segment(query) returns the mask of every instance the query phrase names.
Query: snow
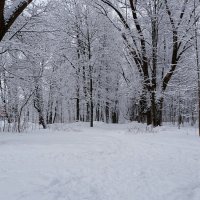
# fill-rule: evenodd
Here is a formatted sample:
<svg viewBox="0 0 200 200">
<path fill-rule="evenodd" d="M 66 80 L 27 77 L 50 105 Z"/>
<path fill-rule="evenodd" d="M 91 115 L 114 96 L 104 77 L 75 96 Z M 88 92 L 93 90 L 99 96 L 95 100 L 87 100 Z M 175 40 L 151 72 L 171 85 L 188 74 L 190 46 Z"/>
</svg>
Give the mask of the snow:
<svg viewBox="0 0 200 200">
<path fill-rule="evenodd" d="M 200 200 L 200 140 L 194 128 L 182 128 L 179 130 L 175 127 L 166 126 L 162 128 L 158 128 L 154 130 L 148 129 L 144 126 L 135 123 L 114 125 L 108 125 L 101 123 L 96 123 L 94 128 L 89 128 L 87 123 L 75 123 L 62 126 L 58 125 L 47 130 L 29 131 L 29 134 L 25 133 L 21 134 L 11 134 L 5 133 L 0 135 L 0 199 L 5 200 Z"/>
<path fill-rule="evenodd" d="M 7 10 L 6 11 L 4 14 L 4 19 L 7 24 L 8 22 L 12 16 L 22 5 L 26 3 L 27 5 L 29 1 L 30 0 L 16 0 L 12 3 L 11 7 Z"/>
</svg>

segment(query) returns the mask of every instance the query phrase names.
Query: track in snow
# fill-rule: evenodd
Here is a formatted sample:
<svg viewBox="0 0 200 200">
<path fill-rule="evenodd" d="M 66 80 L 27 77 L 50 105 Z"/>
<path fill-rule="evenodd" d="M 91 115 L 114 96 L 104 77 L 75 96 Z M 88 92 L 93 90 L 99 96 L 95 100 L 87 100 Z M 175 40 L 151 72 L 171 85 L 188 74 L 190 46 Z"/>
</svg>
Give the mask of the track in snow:
<svg viewBox="0 0 200 200">
<path fill-rule="evenodd" d="M 146 133 L 140 134 L 140 131 L 135 124 L 115 125 L 96 124 L 96 128 L 91 129 L 80 123 L 76 124 L 66 125 L 65 131 L 38 131 L 38 133 L 24 134 L 19 135 L 15 134 L 6 134 L 0 135 L 0 199 L 5 200 L 114 200 L 200 200 L 200 141 L 198 137 L 194 135 L 186 135 L 186 128 L 179 131 L 175 128 L 167 127 L 168 131 L 162 130 L 157 133 Z M 139 130 L 136 134 L 131 131 L 135 127 Z M 188 133 L 195 131 L 191 128 Z"/>
</svg>

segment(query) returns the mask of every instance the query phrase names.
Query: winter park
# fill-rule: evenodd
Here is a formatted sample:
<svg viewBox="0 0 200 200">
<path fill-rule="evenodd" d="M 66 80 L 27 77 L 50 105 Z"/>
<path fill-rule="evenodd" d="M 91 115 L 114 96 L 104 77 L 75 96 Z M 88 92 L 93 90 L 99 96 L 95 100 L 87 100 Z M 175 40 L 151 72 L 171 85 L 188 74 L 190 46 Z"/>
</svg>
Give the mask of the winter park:
<svg viewBox="0 0 200 200">
<path fill-rule="evenodd" d="M 0 200 L 200 200 L 200 0 L 35 0 L 0 0 Z"/>
</svg>

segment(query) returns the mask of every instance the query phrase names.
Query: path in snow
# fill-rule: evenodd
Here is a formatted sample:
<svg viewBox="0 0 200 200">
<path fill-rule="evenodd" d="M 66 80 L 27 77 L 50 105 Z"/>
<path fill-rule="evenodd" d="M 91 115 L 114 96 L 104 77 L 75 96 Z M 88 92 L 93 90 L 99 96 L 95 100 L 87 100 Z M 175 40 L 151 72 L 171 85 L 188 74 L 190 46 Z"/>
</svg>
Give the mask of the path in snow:
<svg viewBox="0 0 200 200">
<path fill-rule="evenodd" d="M 96 128 L 90 129 L 81 124 L 76 124 L 66 125 L 65 131 L 39 131 L 38 133 L 24 134 L 19 135 L 15 134 L 4 134 L 0 135 L 0 199 L 3 200 L 200 200 L 200 140 L 196 135 L 185 134 L 194 131 L 193 129 L 188 130 L 184 129 L 179 131 L 175 128 L 168 127 L 168 131 L 163 129 L 158 133 L 145 133 L 141 134 L 137 126 L 134 133 L 135 124 L 119 125 L 114 125 L 96 124 Z"/>
</svg>

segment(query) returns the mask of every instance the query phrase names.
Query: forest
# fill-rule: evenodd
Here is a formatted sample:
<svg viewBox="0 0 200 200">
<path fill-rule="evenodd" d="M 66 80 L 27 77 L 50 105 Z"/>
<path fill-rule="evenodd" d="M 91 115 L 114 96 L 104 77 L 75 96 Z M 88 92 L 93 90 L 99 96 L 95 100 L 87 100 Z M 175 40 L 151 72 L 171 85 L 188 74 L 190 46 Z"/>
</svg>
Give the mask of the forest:
<svg viewBox="0 0 200 200">
<path fill-rule="evenodd" d="M 200 195 L 200 49 L 200 0 L 0 0 L 0 200 L 200 200 Z"/>
<path fill-rule="evenodd" d="M 137 121 L 154 127 L 161 126 L 163 122 L 167 122 L 180 125 L 186 123 L 191 125 L 198 124 L 199 74 L 199 2 L 195 0 L 180 0 L 176 1 L 162 0 L 129 1 L 125 0 L 110 1 L 106 0 L 87 0 L 25 1 L 4 1 L 0 3 L 0 102 L 1 131 L 24 131 L 29 123 L 39 123 L 43 128 L 47 128 L 48 124 L 73 122 L 77 121 L 88 122 L 93 126 L 93 121 L 100 121 L 108 123 L 122 123 L 126 121 Z"/>
</svg>

